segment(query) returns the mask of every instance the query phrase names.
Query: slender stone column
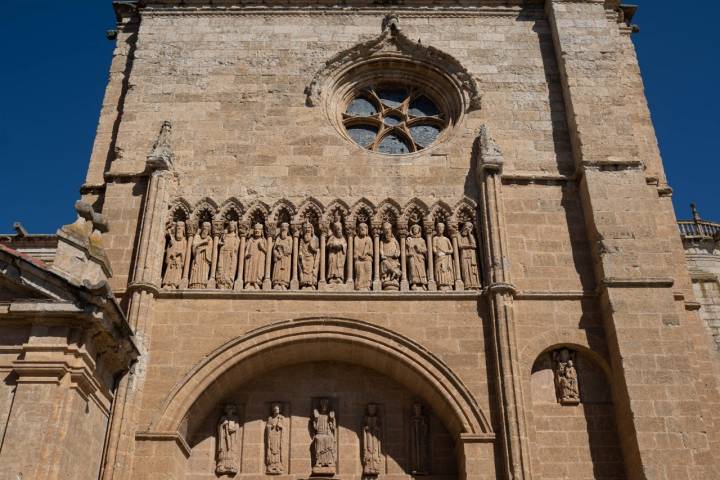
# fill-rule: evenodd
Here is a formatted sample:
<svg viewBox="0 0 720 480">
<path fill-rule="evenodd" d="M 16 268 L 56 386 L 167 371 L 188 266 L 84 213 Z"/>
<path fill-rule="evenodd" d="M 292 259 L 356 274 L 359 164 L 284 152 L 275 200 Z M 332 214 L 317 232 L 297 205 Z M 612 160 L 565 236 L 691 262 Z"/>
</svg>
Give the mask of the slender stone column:
<svg viewBox="0 0 720 480">
<path fill-rule="evenodd" d="M 403 222 L 401 224 L 399 221 L 398 228 L 398 234 L 400 238 L 400 246 L 401 254 L 400 258 L 401 266 L 401 272 L 400 291 L 409 291 L 409 286 L 407 272 L 407 263 L 406 240 L 408 230 L 407 228 L 407 224 Z"/>
<path fill-rule="evenodd" d="M 275 228 L 266 228 L 268 234 L 266 241 L 267 249 L 265 259 L 265 273 L 263 282 L 262 287 L 263 290 L 272 290 L 271 270 L 272 262 L 273 236 L 275 233 Z"/>
<path fill-rule="evenodd" d="M 346 221 L 345 227 L 347 234 L 347 242 L 348 246 L 346 260 L 346 284 L 350 290 L 354 290 L 354 247 L 355 225 L 355 220 L 351 218 Z"/>
<path fill-rule="evenodd" d="M 433 242 L 434 222 L 432 218 L 426 218 L 423 223 L 426 236 L 427 254 L 427 263 L 428 291 L 437 291 L 437 287 L 434 276 Z"/>
<path fill-rule="evenodd" d="M 455 274 L 455 283 L 454 287 L 456 291 L 464 291 L 464 284 L 462 278 L 460 267 L 460 252 L 458 246 L 458 225 L 453 222 L 448 225 L 450 232 L 450 236 L 452 244 L 453 252 L 453 259 Z"/>
<path fill-rule="evenodd" d="M 213 238 L 213 248 L 211 266 L 210 277 L 208 281 L 207 288 L 210 289 L 215 289 L 217 284 L 216 279 L 217 264 L 218 260 L 219 242 L 220 237 L 223 230 L 223 223 L 221 219 L 219 220 L 215 220 L 212 222 Z"/>
<path fill-rule="evenodd" d="M 244 289 L 244 270 L 245 260 L 246 240 L 249 230 L 249 225 L 244 222 L 239 222 L 238 229 L 238 233 L 240 237 L 240 245 L 238 255 L 238 260 L 237 277 L 234 284 L 234 291 L 240 291 Z"/>
<path fill-rule="evenodd" d="M 372 291 L 382 291 L 382 285 L 380 275 L 380 245 L 381 223 L 373 223 L 372 228 L 373 239 L 374 253 L 374 263 L 373 274 Z"/>
<path fill-rule="evenodd" d="M 290 285 L 289 290 L 299 290 L 298 268 L 299 254 L 299 237 L 301 229 L 301 224 L 293 223 L 292 226 L 293 249 L 292 256 L 292 271 Z"/>
<path fill-rule="evenodd" d="M 527 432 L 523 413 L 522 372 L 518 362 L 518 348 L 516 344 L 513 302 L 516 291 L 511 281 L 507 258 L 507 245 L 502 197 L 502 182 L 501 177 L 503 158 L 499 148 L 483 126 L 477 141 L 477 180 L 482 220 L 485 268 L 488 278 L 487 294 L 490 307 L 492 336 L 495 340 L 494 351 L 496 369 L 494 373 L 500 400 L 498 407 L 502 416 L 501 433 L 504 469 L 508 479 L 531 479 Z M 456 242 L 454 237 L 453 245 L 456 250 Z"/>
<path fill-rule="evenodd" d="M 320 224 L 320 239 L 319 252 L 320 258 L 319 267 L 319 271 L 318 290 L 323 290 L 326 286 L 326 248 L 327 230 L 328 226 L 324 224 Z"/>
</svg>

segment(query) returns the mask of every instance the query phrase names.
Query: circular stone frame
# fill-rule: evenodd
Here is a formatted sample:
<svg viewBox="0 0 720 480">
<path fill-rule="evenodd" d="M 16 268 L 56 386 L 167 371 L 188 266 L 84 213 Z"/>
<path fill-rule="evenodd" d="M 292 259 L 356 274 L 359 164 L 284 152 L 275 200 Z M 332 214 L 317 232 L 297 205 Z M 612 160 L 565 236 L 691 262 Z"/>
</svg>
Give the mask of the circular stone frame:
<svg viewBox="0 0 720 480">
<path fill-rule="evenodd" d="M 406 58 L 373 58 L 357 63 L 329 78 L 325 87 L 325 96 L 324 101 L 327 117 L 339 133 L 356 147 L 364 151 L 390 157 L 403 157 L 427 153 L 448 139 L 454 127 L 462 121 L 464 114 L 469 108 L 468 102 L 462 88 L 455 78 L 435 66 L 423 62 L 410 60 Z M 369 89 L 379 86 L 400 86 L 420 92 L 434 103 L 441 112 L 445 125 L 435 141 L 426 147 L 414 152 L 398 154 L 388 154 L 367 149 L 353 140 L 346 128 L 343 115 L 351 102 Z"/>
</svg>

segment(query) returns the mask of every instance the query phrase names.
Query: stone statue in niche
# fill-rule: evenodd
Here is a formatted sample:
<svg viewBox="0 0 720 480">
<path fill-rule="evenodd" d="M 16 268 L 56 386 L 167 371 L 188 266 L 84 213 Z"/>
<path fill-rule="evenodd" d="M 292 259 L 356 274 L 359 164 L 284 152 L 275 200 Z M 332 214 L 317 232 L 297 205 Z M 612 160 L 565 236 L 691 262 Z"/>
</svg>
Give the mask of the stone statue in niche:
<svg viewBox="0 0 720 480">
<path fill-rule="evenodd" d="M 445 229 L 445 225 L 441 222 L 436 225 L 435 235 L 433 239 L 433 252 L 435 260 L 434 270 L 436 282 L 439 290 L 443 291 L 452 290 L 455 280 L 453 265 L 453 248 L 450 239 L 444 235 Z"/>
<path fill-rule="evenodd" d="M 211 226 L 210 222 L 203 222 L 199 234 L 195 235 L 192 246 L 193 261 L 191 265 L 190 278 L 189 282 L 190 288 L 197 289 L 206 288 L 209 278 L 211 267 L 213 252 L 213 240 L 211 234 Z"/>
<path fill-rule="evenodd" d="M 413 413 L 411 419 L 411 473 L 414 475 L 429 475 L 429 424 L 427 416 L 425 415 L 423 405 L 419 402 L 413 403 Z"/>
<path fill-rule="evenodd" d="M 580 398 L 578 378 L 577 372 L 575 366 L 575 352 L 565 348 L 553 352 L 553 357 L 555 369 L 555 384 L 558 401 L 563 405 L 576 405 L 580 403 Z"/>
<path fill-rule="evenodd" d="M 238 234 L 238 223 L 235 221 L 231 221 L 222 235 L 219 240 L 220 247 L 216 272 L 216 279 L 218 288 L 223 289 L 232 289 L 237 271 L 238 259 L 238 250 L 240 241 Z"/>
<path fill-rule="evenodd" d="M 300 285 L 301 289 L 315 289 L 317 285 L 319 266 L 319 242 L 318 238 L 314 233 L 314 229 L 312 223 L 306 222 L 303 227 L 303 233 L 299 243 L 298 261 Z"/>
<path fill-rule="evenodd" d="M 367 408 L 363 426 L 363 454 L 362 458 L 363 468 L 363 474 L 369 476 L 375 476 L 379 475 L 382 467 L 381 452 L 381 436 L 382 428 L 377 406 L 375 403 L 369 403 Z"/>
<path fill-rule="evenodd" d="M 282 454 L 282 449 L 285 424 L 285 418 L 281 413 L 280 405 L 274 404 L 272 407 L 271 414 L 267 420 L 265 432 L 266 436 L 266 453 L 265 457 L 266 469 L 266 474 L 278 475 L 284 473 Z"/>
<path fill-rule="evenodd" d="M 177 289 L 180 285 L 182 279 L 184 266 L 186 259 L 187 243 L 185 223 L 181 221 L 171 223 L 168 230 L 169 242 L 166 252 L 165 259 L 166 268 L 162 284 L 162 288 Z"/>
<path fill-rule="evenodd" d="M 338 217 L 331 225 L 331 234 L 326 244 L 326 249 L 328 253 L 328 259 L 327 280 L 329 284 L 344 284 L 345 268 L 345 264 L 347 253 L 347 242 L 343 235 L 342 224 Z"/>
<path fill-rule="evenodd" d="M 292 265 L 293 240 L 289 233 L 289 223 L 283 222 L 280 226 L 280 231 L 275 240 L 272 253 L 273 257 L 272 284 L 274 289 L 279 290 L 287 290 L 290 284 Z"/>
<path fill-rule="evenodd" d="M 358 232 L 354 239 L 353 251 L 354 261 L 354 271 L 355 275 L 354 284 L 356 290 L 369 291 L 371 286 L 372 278 L 373 250 L 373 242 L 368 233 L 369 229 L 367 223 L 360 223 L 358 226 Z"/>
<path fill-rule="evenodd" d="M 461 234 L 458 239 L 458 247 L 460 255 L 460 264 L 463 283 L 466 289 L 480 289 L 480 282 L 477 258 L 477 245 L 473 229 L 473 224 L 470 222 L 466 222 L 462 225 Z"/>
<path fill-rule="evenodd" d="M 399 244 L 392 231 L 392 227 L 390 223 L 386 222 L 382 225 L 383 231 L 382 241 L 380 243 L 381 274 L 382 286 L 383 290 L 399 290 L 399 283 L 402 273 L 399 259 L 401 255 Z"/>
<path fill-rule="evenodd" d="M 253 232 L 246 242 L 245 259 L 245 289 L 250 290 L 258 290 L 262 288 L 265 270 L 265 262 L 267 250 L 267 242 L 263 235 L 263 225 L 257 222 L 253 228 Z"/>
<path fill-rule="evenodd" d="M 422 290 L 427 290 L 427 272 L 426 267 L 427 249 L 427 245 L 422 236 L 421 226 L 416 224 L 411 226 L 410 231 L 410 235 L 406 240 L 406 245 L 408 264 L 408 273 L 410 289 L 415 291 Z"/>
<path fill-rule="evenodd" d="M 216 475 L 234 475 L 238 473 L 238 468 L 235 459 L 235 449 L 240 427 L 239 419 L 237 415 L 237 409 L 235 405 L 225 405 L 224 414 L 220 419 L 217 430 L 217 446 Z"/>
<path fill-rule="evenodd" d="M 331 409 L 329 399 L 323 398 L 319 400 L 319 408 L 314 409 L 313 413 L 312 424 L 313 437 L 312 444 L 313 457 L 312 473 L 318 475 L 334 475 L 336 472 L 336 434 L 337 428 L 335 412 Z"/>
</svg>

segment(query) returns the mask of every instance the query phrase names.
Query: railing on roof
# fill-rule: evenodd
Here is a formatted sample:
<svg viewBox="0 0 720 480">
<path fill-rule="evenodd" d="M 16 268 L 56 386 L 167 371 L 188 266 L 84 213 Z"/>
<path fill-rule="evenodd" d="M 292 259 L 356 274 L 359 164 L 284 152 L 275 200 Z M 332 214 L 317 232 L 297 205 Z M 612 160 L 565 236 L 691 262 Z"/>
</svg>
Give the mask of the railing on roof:
<svg viewBox="0 0 720 480">
<path fill-rule="evenodd" d="M 684 238 L 711 238 L 720 239 L 720 223 L 711 222 L 702 220 L 696 208 L 695 204 L 691 204 L 693 216 L 693 220 L 681 220 L 677 222 L 680 233 Z"/>
</svg>

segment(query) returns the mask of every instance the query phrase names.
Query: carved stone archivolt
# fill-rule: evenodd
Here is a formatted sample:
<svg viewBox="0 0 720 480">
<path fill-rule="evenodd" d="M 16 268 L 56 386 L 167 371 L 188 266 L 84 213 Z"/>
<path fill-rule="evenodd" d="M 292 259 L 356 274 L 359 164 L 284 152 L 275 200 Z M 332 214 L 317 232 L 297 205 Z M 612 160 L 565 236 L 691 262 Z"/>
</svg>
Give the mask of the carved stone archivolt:
<svg viewBox="0 0 720 480">
<path fill-rule="evenodd" d="M 481 274 L 478 261 L 477 210 L 475 203 L 465 197 L 453 208 L 441 201 L 429 207 L 420 200 L 412 200 L 403 207 L 393 200 L 387 200 L 376 206 L 363 198 L 351 206 L 341 200 L 333 201 L 326 207 L 311 197 L 298 207 L 284 199 L 271 208 L 259 201 L 246 205 L 232 198 L 220 206 L 206 197 L 193 208 L 181 198 L 172 203 L 168 212 L 162 285 L 163 289 L 286 290 L 396 291 L 455 291 L 481 289 Z"/>
</svg>

